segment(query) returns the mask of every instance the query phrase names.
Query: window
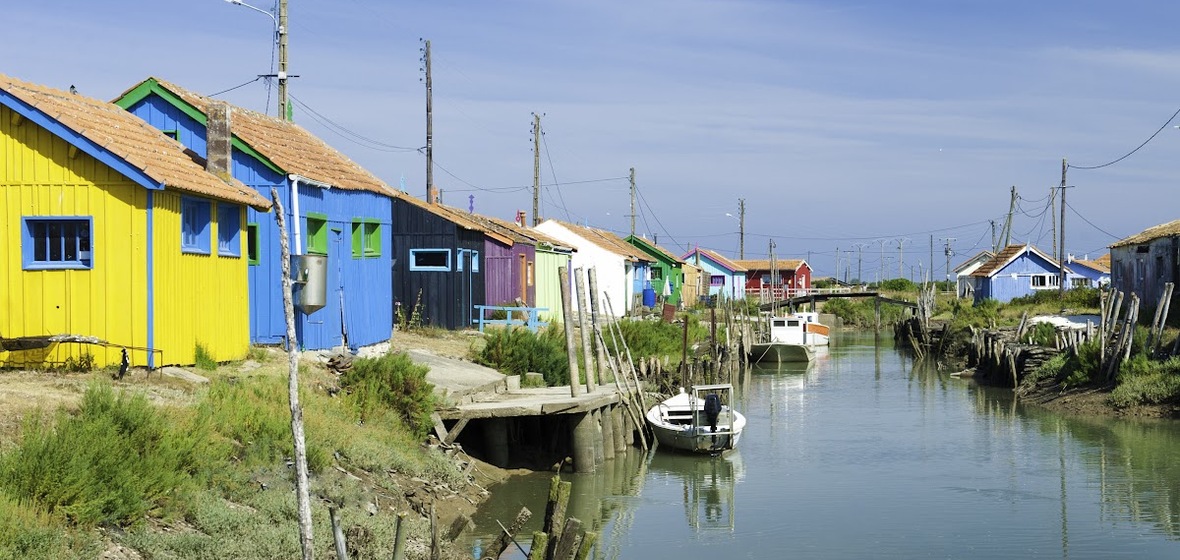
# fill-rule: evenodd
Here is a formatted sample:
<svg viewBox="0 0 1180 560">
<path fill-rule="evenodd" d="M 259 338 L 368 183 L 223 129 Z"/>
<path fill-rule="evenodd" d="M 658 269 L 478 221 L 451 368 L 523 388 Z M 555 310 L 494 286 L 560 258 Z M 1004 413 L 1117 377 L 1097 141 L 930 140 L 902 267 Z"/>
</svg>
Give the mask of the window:
<svg viewBox="0 0 1180 560">
<path fill-rule="evenodd" d="M 352 223 L 352 258 L 368 258 L 379 257 L 381 253 L 381 246 L 380 223 L 375 219 L 354 219 Z"/>
<path fill-rule="evenodd" d="M 471 251 L 471 272 L 476 273 L 480 273 L 480 256 L 479 251 Z"/>
<path fill-rule="evenodd" d="M 456 271 L 461 272 L 465 271 L 465 262 L 468 260 L 469 250 L 460 249 L 456 251 L 457 255 L 456 264 Z"/>
<path fill-rule="evenodd" d="M 651 270 L 651 280 L 658 280 L 663 278 L 663 270 L 658 267 L 653 267 Z"/>
<path fill-rule="evenodd" d="M 308 213 L 306 219 L 307 230 L 306 245 L 306 252 L 309 254 L 328 255 L 328 237 L 327 216 L 322 214 Z"/>
<path fill-rule="evenodd" d="M 46 217 L 44 218 L 25 218 L 22 239 L 22 252 L 23 268 L 27 270 L 62 269 L 92 269 L 91 239 L 92 235 L 92 217 Z"/>
<path fill-rule="evenodd" d="M 451 252 L 447 249 L 410 249 L 410 271 L 451 271 Z"/>
<path fill-rule="evenodd" d="M 180 140 L 180 131 L 177 129 L 168 129 L 164 130 L 161 130 L 162 133 L 171 138 L 178 141 Z"/>
<path fill-rule="evenodd" d="M 725 275 L 711 275 L 710 280 L 710 286 L 725 286 Z"/>
<path fill-rule="evenodd" d="M 182 217 L 182 252 L 206 254 L 210 253 L 210 242 L 211 204 L 208 200 L 192 199 L 182 199 Z"/>
<path fill-rule="evenodd" d="M 535 281 L 535 269 L 533 261 L 528 261 L 526 265 L 526 270 L 527 286 L 533 286 Z"/>
<path fill-rule="evenodd" d="M 1090 279 L 1086 278 L 1073 278 L 1071 281 L 1071 287 L 1075 288 L 1082 287 L 1090 287 Z"/>
<path fill-rule="evenodd" d="M 248 261 L 250 265 L 257 265 L 260 263 L 259 254 L 259 233 L 258 224 L 254 223 L 247 223 L 247 251 Z"/>
<path fill-rule="evenodd" d="M 1036 289 L 1056 288 L 1060 285 L 1058 275 L 1040 274 L 1031 276 L 1031 288 Z"/>
<path fill-rule="evenodd" d="M 241 215 L 240 207 L 227 204 L 218 204 L 218 255 L 225 256 L 240 257 L 241 253 L 240 231 Z"/>
</svg>

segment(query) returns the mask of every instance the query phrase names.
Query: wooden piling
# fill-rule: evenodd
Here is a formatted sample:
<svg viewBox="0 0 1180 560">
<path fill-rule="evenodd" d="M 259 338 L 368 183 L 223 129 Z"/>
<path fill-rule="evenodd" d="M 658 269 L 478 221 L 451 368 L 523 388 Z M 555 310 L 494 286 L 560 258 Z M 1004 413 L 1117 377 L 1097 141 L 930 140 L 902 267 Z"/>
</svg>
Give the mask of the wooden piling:
<svg viewBox="0 0 1180 560">
<path fill-rule="evenodd" d="M 572 438 L 574 467 L 577 472 L 588 473 L 595 472 L 595 439 L 596 429 L 592 412 L 570 414 L 572 426 Z"/>
<path fill-rule="evenodd" d="M 589 299 L 591 306 L 591 317 L 592 331 L 597 331 L 600 329 L 599 316 L 600 304 L 596 279 L 596 268 L 592 267 L 587 270 L 588 279 Z M 598 380 L 601 384 L 607 369 L 604 364 L 607 358 L 606 354 L 606 350 L 599 340 L 591 340 L 596 349 L 596 372 Z"/>
<path fill-rule="evenodd" d="M 603 441 L 601 446 L 603 453 L 604 460 L 609 461 L 613 461 L 615 457 L 615 447 L 616 443 L 615 438 L 614 415 L 613 406 L 609 406 L 599 410 Z"/>
<path fill-rule="evenodd" d="M 571 396 L 576 397 L 582 394 L 582 389 L 579 378 L 576 348 L 573 331 L 572 308 L 568 267 L 560 267 L 558 271 L 561 291 L 565 336 L 569 370 Z"/>
<path fill-rule="evenodd" d="M 588 313 L 588 308 L 583 269 L 579 268 L 574 270 L 578 301 L 578 308 L 579 328 L 583 354 L 583 359 L 587 392 L 594 392 L 597 387 L 596 368 L 594 363 L 595 359 L 590 340 L 590 327 Z"/>
</svg>

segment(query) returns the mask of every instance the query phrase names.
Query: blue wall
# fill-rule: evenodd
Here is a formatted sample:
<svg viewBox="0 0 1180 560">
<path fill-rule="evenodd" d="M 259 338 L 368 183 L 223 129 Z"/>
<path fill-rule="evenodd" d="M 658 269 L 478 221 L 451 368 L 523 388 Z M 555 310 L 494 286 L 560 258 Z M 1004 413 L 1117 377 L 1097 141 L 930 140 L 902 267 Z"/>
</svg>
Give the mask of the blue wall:
<svg viewBox="0 0 1180 560">
<path fill-rule="evenodd" d="M 989 277 L 980 279 L 975 294 L 975 302 L 980 302 L 986 299 L 994 299 L 1002 303 L 1010 301 L 1017 297 L 1026 296 L 1038 291 L 1058 291 L 1058 286 L 1053 279 L 1047 279 L 1046 288 L 1033 288 L 1033 276 L 1038 275 L 1055 278 L 1060 274 L 1057 266 L 1034 253 L 1026 251 L 1009 264 Z M 1078 276 L 1067 272 L 1067 289 L 1072 278 Z"/>
<path fill-rule="evenodd" d="M 307 242 L 306 213 L 311 212 L 327 215 L 329 232 L 326 306 L 308 316 L 296 311 L 296 332 L 303 348 L 313 350 L 332 348 L 342 344 L 346 329 L 349 347 L 365 346 L 389 340 L 393 326 L 392 270 L 390 260 L 393 249 L 391 220 L 392 200 L 388 197 L 366 191 L 321 188 L 299 184 L 301 223 L 305 247 Z M 251 342 L 259 344 L 275 344 L 284 341 L 286 330 L 282 301 L 281 264 L 277 222 L 273 213 L 249 209 L 246 223 L 258 226 L 258 264 L 249 266 Z M 177 130 L 180 142 L 202 157 L 206 155 L 205 126 L 157 96 L 152 95 L 128 109 L 159 130 Z M 277 188 L 280 202 L 284 207 L 292 254 L 304 252 L 294 246 L 293 210 L 288 180 L 256 159 L 235 149 L 232 164 L 232 175 L 270 200 L 272 187 Z M 351 253 L 351 226 L 354 218 L 368 218 L 381 223 L 381 254 L 379 258 L 355 259 Z"/>
</svg>

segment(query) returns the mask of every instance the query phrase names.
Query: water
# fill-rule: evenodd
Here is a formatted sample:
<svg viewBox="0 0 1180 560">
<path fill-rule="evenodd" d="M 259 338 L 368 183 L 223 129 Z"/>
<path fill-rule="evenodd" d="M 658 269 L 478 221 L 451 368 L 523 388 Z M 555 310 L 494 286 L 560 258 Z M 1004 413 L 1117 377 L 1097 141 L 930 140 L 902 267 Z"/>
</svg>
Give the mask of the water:
<svg viewBox="0 0 1180 560">
<path fill-rule="evenodd" d="M 575 483 L 569 512 L 601 532 L 594 558 L 658 559 L 779 558 L 1180 558 L 1180 422 L 1066 418 L 1012 401 L 1010 391 L 983 387 L 918 367 L 888 344 L 876 347 L 871 333 L 838 337 L 826 356 L 811 364 L 745 372 L 738 381 L 738 407 L 750 420 L 737 452 L 718 458 L 635 452 L 591 475 L 563 475 Z M 494 498 L 480 511 L 476 534 L 491 535 L 499 531 L 494 519 L 509 522 L 523 504 L 533 510 L 536 531 L 544 513 L 549 473 L 518 478 L 493 490 Z"/>
</svg>

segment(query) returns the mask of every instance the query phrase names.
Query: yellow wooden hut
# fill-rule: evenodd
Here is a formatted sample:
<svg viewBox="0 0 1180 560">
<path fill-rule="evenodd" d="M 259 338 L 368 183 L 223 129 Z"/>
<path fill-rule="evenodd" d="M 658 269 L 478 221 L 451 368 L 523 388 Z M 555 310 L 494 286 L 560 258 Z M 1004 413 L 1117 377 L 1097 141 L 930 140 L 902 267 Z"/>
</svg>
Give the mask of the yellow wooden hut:
<svg viewBox="0 0 1180 560">
<path fill-rule="evenodd" d="M 125 354 L 134 367 L 195 363 L 199 352 L 218 362 L 245 357 L 249 347 L 246 208 L 268 209 L 269 201 L 229 176 L 225 158 L 209 156 L 210 168 L 195 160 L 179 143 L 114 104 L 0 75 L 0 248 L 0 367 L 41 367 L 69 365 L 101 367 L 121 363 Z M 210 143 L 223 143 L 211 134 Z"/>
</svg>

